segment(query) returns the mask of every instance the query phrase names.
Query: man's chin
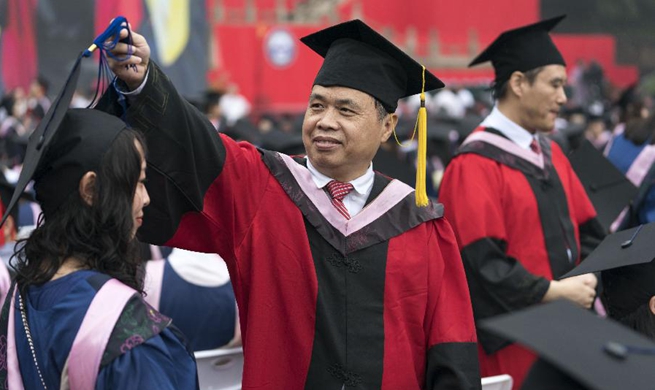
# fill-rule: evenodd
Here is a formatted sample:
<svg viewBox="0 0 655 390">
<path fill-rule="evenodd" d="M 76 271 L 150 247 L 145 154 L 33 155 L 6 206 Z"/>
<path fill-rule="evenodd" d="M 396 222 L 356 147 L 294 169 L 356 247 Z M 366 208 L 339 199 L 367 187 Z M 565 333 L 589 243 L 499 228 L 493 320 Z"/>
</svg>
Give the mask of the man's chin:
<svg viewBox="0 0 655 390">
<path fill-rule="evenodd" d="M 549 124 L 545 124 L 536 129 L 537 133 L 544 134 L 548 134 L 552 133 L 555 129 L 555 122 Z"/>
</svg>

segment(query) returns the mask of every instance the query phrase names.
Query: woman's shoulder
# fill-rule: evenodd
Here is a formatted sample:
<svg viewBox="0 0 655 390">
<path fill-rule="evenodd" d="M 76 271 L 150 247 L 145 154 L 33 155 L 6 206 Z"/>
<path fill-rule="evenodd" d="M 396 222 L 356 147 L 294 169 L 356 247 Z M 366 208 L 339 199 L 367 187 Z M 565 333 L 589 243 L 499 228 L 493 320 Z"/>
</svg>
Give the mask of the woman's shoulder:
<svg viewBox="0 0 655 390">
<path fill-rule="evenodd" d="M 171 324 L 171 320 L 154 309 L 142 299 L 141 295 L 137 294 L 132 297 L 125 307 L 112 333 L 102 358 L 96 389 L 133 387 L 145 389 L 197 389 L 197 382 L 195 360 L 185 341 L 184 336 Z"/>
<path fill-rule="evenodd" d="M 142 296 L 136 292 L 128 301 L 122 311 L 114 327 L 102 359 L 101 367 L 105 366 L 122 354 L 144 343 L 163 332 L 171 323 L 171 319 L 163 315 L 146 303 Z"/>
<path fill-rule="evenodd" d="M 183 341 L 175 333 L 173 326 L 165 329 L 160 333 L 126 351 L 106 365 L 101 367 L 96 383 L 96 390 L 100 390 L 120 388 L 137 388 L 145 390 L 161 390 L 198 389 L 197 370 L 193 352 L 189 351 Z"/>
</svg>

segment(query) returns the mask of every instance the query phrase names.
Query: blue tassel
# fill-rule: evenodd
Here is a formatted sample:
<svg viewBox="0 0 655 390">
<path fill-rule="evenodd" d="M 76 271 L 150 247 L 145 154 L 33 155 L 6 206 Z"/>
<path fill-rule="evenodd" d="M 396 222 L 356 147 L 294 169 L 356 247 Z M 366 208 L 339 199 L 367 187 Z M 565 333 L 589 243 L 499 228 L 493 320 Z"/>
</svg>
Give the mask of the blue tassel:
<svg viewBox="0 0 655 390">
<path fill-rule="evenodd" d="M 104 31 L 94 39 L 93 43 L 89 48 L 85 50 L 84 55 L 85 57 L 89 57 L 97 49 L 99 49 L 107 55 L 117 60 L 124 60 L 130 57 L 131 53 L 128 52 L 127 56 L 123 58 L 116 57 L 110 52 L 119 42 L 128 43 L 131 47 L 132 43 L 132 37 L 131 32 L 127 26 L 128 23 L 126 18 L 122 16 L 117 16 L 110 24 L 105 31 Z M 128 29 L 128 36 L 126 39 L 119 41 L 120 32 L 124 29 Z"/>
<path fill-rule="evenodd" d="M 107 56 L 118 61 L 123 61 L 130 58 L 132 54 L 133 44 L 132 34 L 128 26 L 127 18 L 118 15 L 103 32 L 95 38 L 92 45 L 82 53 L 81 57 L 90 57 L 95 50 L 100 51 L 98 74 L 94 96 L 87 108 L 91 108 L 97 103 L 99 91 L 104 91 L 113 81 L 112 73 L 107 62 Z M 127 55 L 123 57 L 116 56 L 111 52 L 119 42 L 128 44 L 129 49 Z M 120 33 L 124 28 L 129 33 L 127 37 L 119 40 Z M 135 65 L 130 65 L 135 72 L 139 70 Z"/>
</svg>

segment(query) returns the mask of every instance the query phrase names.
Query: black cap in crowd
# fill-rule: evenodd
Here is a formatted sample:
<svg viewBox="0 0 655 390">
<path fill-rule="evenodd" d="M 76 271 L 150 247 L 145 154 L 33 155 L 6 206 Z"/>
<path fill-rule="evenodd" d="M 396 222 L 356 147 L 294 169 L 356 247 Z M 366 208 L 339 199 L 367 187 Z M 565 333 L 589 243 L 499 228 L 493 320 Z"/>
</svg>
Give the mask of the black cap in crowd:
<svg viewBox="0 0 655 390">
<path fill-rule="evenodd" d="M 566 15 L 556 17 L 525 26 L 510 30 L 504 32 L 497 38 L 480 54 L 468 66 L 473 66 L 490 61 L 495 69 L 495 82 L 499 83 L 508 80 L 514 71 L 525 72 L 543 66 L 556 64 L 565 65 L 564 59 L 550 37 L 549 33 Z"/>
<path fill-rule="evenodd" d="M 624 174 L 620 171 L 588 141 L 584 140 L 580 146 L 568 156 L 573 169 L 582 183 L 590 199 L 596 210 L 598 220 L 607 232 L 612 223 L 637 194 L 637 188 L 628 180 Z"/>
</svg>

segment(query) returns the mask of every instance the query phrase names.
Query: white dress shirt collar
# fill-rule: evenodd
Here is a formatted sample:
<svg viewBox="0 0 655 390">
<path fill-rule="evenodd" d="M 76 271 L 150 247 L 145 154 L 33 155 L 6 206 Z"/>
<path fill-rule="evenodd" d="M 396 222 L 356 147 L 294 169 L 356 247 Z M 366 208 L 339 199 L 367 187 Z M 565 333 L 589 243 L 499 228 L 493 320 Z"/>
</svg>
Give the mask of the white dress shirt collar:
<svg viewBox="0 0 655 390">
<path fill-rule="evenodd" d="M 364 207 L 373 187 L 375 175 L 371 163 L 365 173 L 361 176 L 349 182 L 354 187 L 354 191 L 350 192 L 344 199 L 343 202 L 347 209 L 351 217 L 353 217 L 359 213 Z M 311 164 L 310 160 L 306 156 L 307 167 L 311 174 L 313 180 L 317 187 L 322 189 L 333 179 L 321 173 Z"/>
<path fill-rule="evenodd" d="M 533 139 L 538 139 L 537 134 L 532 134 L 521 126 L 511 120 L 500 111 L 496 104 L 489 115 L 485 118 L 481 124 L 481 126 L 493 128 L 501 132 L 512 141 L 524 149 L 529 149 Z"/>
</svg>

